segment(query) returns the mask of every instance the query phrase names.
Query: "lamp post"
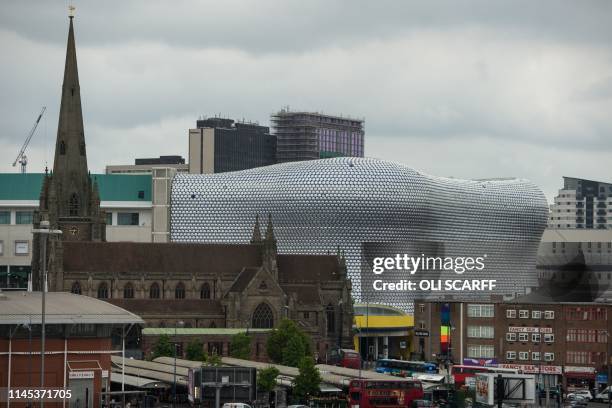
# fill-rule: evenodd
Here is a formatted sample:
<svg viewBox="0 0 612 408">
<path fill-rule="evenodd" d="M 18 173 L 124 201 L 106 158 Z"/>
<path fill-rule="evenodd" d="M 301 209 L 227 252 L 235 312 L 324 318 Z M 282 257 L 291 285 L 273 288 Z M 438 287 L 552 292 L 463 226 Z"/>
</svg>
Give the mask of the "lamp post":
<svg viewBox="0 0 612 408">
<path fill-rule="evenodd" d="M 62 235 L 62 230 L 51 230 L 49 220 L 44 220 L 40 222 L 40 228 L 31 230 L 33 234 L 39 234 L 42 241 L 42 259 L 41 266 L 42 264 L 41 294 L 42 302 L 41 325 L 41 387 L 44 387 L 45 353 L 45 313 L 46 303 L 45 294 L 47 290 L 47 262 L 46 255 L 48 236 L 51 235 Z M 44 408 L 44 399 L 41 398 L 40 407 Z"/>
<path fill-rule="evenodd" d="M 173 393 L 172 402 L 173 408 L 176 404 L 176 377 L 177 357 L 177 350 L 178 346 L 177 339 L 177 329 L 180 325 L 181 329 L 185 323 L 183 321 L 179 321 L 175 323 L 174 338 L 174 365 L 173 386 Z"/>
</svg>

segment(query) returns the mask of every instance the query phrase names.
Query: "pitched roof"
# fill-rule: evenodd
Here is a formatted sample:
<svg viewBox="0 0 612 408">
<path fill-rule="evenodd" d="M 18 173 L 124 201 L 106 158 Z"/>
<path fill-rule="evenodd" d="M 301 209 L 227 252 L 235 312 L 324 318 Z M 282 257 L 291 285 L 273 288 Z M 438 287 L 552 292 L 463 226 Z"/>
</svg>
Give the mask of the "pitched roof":
<svg viewBox="0 0 612 408">
<path fill-rule="evenodd" d="M 244 268 L 236 278 L 228 292 L 242 292 L 248 285 L 252 280 L 259 269 L 259 267 L 247 267 L 249 268 Z"/>
<path fill-rule="evenodd" d="M 204 271 L 224 275 L 230 274 L 235 275 L 245 266 L 256 266 L 260 264 L 260 254 L 257 246 L 248 244 L 214 244 L 168 243 L 116 242 L 71 242 L 67 241 L 63 243 L 64 249 L 64 272 L 92 272 L 115 273 L 141 272 L 158 273 L 191 273 Z"/>
<path fill-rule="evenodd" d="M 326 281 L 336 280 L 338 276 L 338 268 L 337 257 L 334 255 L 278 255 L 277 261 L 279 272 L 279 278 L 280 282 L 294 283 L 299 282 Z"/>
<path fill-rule="evenodd" d="M 121 298 L 119 299 L 105 299 L 107 302 L 125 309 L 131 312 L 145 317 L 153 315 L 170 315 L 179 314 L 183 315 L 187 314 L 194 315 L 224 315 L 222 304 L 217 300 L 209 299 L 128 299 Z"/>
<path fill-rule="evenodd" d="M 303 305 L 308 305 L 321 306 L 322 303 L 318 286 L 311 284 L 306 285 L 282 285 L 283 290 L 288 294 L 293 293 L 297 294 L 297 302 Z"/>
</svg>

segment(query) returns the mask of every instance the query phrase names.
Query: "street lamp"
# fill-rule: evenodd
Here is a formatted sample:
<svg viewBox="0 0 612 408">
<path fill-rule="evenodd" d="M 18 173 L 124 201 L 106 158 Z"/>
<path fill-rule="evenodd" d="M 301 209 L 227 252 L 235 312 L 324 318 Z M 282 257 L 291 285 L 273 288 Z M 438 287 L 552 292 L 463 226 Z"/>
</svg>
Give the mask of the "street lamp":
<svg viewBox="0 0 612 408">
<path fill-rule="evenodd" d="M 184 321 L 179 321 L 175 323 L 174 332 L 174 367 L 173 388 L 173 407 L 175 406 L 176 402 L 176 377 L 177 357 L 177 350 L 178 346 L 177 339 L 177 329 L 180 325 L 181 329 L 184 325 Z"/>
<path fill-rule="evenodd" d="M 39 223 L 40 228 L 31 230 L 33 234 L 39 234 L 42 242 L 42 277 L 41 288 L 42 296 L 41 331 L 41 387 L 44 387 L 45 353 L 45 311 L 46 303 L 45 294 L 47 290 L 47 262 L 46 255 L 48 236 L 51 235 L 62 235 L 62 230 L 51 230 L 49 220 L 44 220 Z M 41 397 L 41 408 L 44 406 L 44 401 Z"/>
</svg>

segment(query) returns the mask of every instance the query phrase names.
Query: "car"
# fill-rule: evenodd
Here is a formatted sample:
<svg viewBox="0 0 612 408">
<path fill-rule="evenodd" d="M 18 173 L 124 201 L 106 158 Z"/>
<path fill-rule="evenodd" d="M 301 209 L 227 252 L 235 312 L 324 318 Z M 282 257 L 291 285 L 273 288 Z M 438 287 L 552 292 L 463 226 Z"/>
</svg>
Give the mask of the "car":
<svg viewBox="0 0 612 408">
<path fill-rule="evenodd" d="M 585 390 L 580 390 L 572 391 L 574 392 L 567 394 L 568 399 L 570 395 L 576 395 L 584 397 L 587 401 L 591 401 L 593 398 L 593 396 L 589 390 L 583 389 Z"/>
<path fill-rule="evenodd" d="M 611 391 L 610 387 L 606 387 L 606 388 L 601 391 L 602 392 L 597 393 L 594 399 L 595 401 L 600 402 L 608 402 L 609 398 L 609 392 Z"/>
</svg>

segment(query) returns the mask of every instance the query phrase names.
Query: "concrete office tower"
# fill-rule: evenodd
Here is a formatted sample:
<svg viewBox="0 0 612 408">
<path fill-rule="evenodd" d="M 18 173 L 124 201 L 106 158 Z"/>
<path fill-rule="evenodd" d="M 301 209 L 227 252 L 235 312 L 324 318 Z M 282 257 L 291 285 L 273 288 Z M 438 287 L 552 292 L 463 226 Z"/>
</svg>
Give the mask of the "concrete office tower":
<svg viewBox="0 0 612 408">
<path fill-rule="evenodd" d="M 269 128 L 252 123 L 236 122 L 230 119 L 218 118 L 209 118 L 197 121 L 197 129 L 189 129 L 189 173 L 217 173 L 241 170 L 270 165 L 276 163 L 276 137 L 270 134 Z"/>
<path fill-rule="evenodd" d="M 612 183 L 607 183 L 570 177 L 564 177 L 564 186 L 556 197 L 554 203 L 550 208 L 549 223 L 548 227 L 551 229 L 612 229 Z"/>
<path fill-rule="evenodd" d="M 351 157 L 364 157 L 364 120 L 307 112 L 291 112 L 286 108 L 271 116 L 273 133 L 277 138 L 277 162 L 287 162 L 346 156 Z"/>
<path fill-rule="evenodd" d="M 338 249 L 346 255 L 347 271 L 353 285 L 353 295 L 357 301 L 389 304 L 408 311 L 412 309 L 412 298 L 420 292 L 393 291 L 375 292 L 372 285 L 371 256 L 392 256 L 405 253 L 418 257 L 422 254 L 441 256 L 462 257 L 487 255 L 485 270 L 468 272 L 458 275 L 452 271 L 428 271 L 416 276 L 420 279 L 497 279 L 497 285 L 494 291 L 450 292 L 426 292 L 438 297 L 446 293 L 457 295 L 516 294 L 537 286 L 536 255 L 541 236 L 545 228 L 548 209 L 544 193 L 529 181 L 518 179 L 462 180 L 431 176 L 399 164 L 366 158 L 335 158 L 285 163 L 237 172 L 205 175 L 179 174 L 173 180 L 171 194 L 170 240 L 174 242 L 221 242 L 238 243 L 248 241 L 252 230 L 252 220 L 258 214 L 272 214 L 280 252 L 289 253 L 316 254 L 335 253 Z M 414 278 L 407 272 L 401 270 L 399 275 L 386 272 L 381 277 L 387 282 Z"/>
</svg>

